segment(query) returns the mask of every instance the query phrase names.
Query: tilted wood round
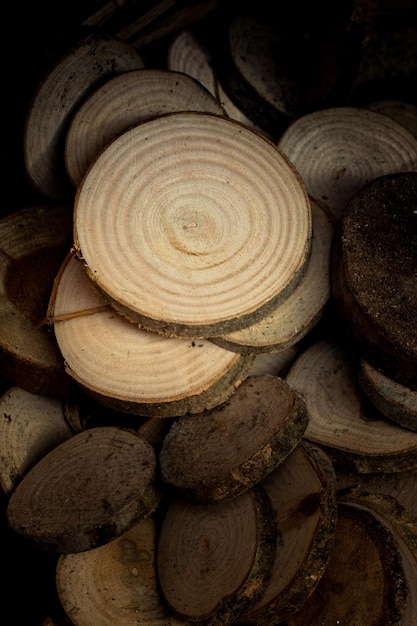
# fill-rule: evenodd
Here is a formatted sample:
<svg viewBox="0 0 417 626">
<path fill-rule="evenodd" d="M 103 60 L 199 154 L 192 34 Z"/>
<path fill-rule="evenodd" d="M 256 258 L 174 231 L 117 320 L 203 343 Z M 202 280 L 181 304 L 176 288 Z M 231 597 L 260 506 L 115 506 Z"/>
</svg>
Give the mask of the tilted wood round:
<svg viewBox="0 0 417 626">
<path fill-rule="evenodd" d="M 292 291 L 306 270 L 310 250 L 312 226 L 311 211 L 307 195 L 298 173 L 270 141 L 240 123 L 221 116 L 192 112 L 166 114 L 138 125 L 122 134 L 101 153 L 79 187 L 74 208 L 74 236 L 76 249 L 84 261 L 90 278 L 118 311 L 147 328 L 170 335 L 211 336 L 246 326 L 264 316 Z"/>
</svg>

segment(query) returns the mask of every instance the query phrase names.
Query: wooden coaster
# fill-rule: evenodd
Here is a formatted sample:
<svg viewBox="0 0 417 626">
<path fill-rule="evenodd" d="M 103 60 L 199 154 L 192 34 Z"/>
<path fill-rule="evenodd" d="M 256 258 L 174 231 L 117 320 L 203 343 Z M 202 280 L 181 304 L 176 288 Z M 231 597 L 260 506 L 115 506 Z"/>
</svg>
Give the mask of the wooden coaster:
<svg viewBox="0 0 417 626">
<path fill-rule="evenodd" d="M 332 256 L 332 293 L 335 309 L 341 320 L 358 353 L 389 377 L 406 386 L 417 389 L 417 340 L 416 293 L 417 251 L 415 243 L 417 238 L 417 172 L 404 172 L 377 178 L 360 189 L 351 200 L 335 235 Z"/>
<path fill-rule="evenodd" d="M 6 512 L 9 525 L 17 533 L 46 551 L 59 554 L 85 551 L 103 545 L 122 534 L 155 510 L 160 498 L 156 474 L 157 465 L 154 449 L 147 441 L 132 431 L 115 427 L 97 427 L 77 434 L 57 446 L 34 465 L 17 486 L 9 499 Z"/>
<path fill-rule="evenodd" d="M 119 136 L 99 155 L 78 189 L 74 211 L 74 230 L 75 248 L 85 264 L 89 277 L 119 312 L 148 329 L 175 336 L 214 336 L 246 326 L 266 315 L 293 290 L 306 270 L 311 247 L 312 223 L 310 203 L 297 172 L 271 142 L 240 123 L 222 116 L 193 112 L 181 112 L 164 115 L 139 124 Z"/>
</svg>

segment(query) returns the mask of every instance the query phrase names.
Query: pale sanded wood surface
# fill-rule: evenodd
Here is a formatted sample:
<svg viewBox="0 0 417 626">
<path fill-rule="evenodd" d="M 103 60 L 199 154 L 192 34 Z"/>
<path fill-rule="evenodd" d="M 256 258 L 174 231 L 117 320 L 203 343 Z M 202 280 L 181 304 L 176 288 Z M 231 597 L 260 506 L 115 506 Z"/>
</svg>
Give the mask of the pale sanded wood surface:
<svg viewBox="0 0 417 626">
<path fill-rule="evenodd" d="M 138 125 L 116 138 L 97 158 L 78 190 L 74 211 L 75 248 L 84 261 L 90 278 L 117 310 L 145 327 L 165 334 L 208 337 L 249 325 L 264 316 L 292 291 L 306 270 L 310 251 L 312 230 L 311 210 L 304 186 L 296 170 L 271 142 L 240 123 L 222 116 L 193 112 L 182 112 L 164 115 Z"/>
</svg>

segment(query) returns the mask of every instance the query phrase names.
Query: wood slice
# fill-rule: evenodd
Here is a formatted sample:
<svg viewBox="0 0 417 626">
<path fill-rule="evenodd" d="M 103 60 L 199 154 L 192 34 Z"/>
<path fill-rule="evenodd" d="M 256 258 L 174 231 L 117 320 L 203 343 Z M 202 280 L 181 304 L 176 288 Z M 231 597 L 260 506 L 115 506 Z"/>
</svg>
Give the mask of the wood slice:
<svg viewBox="0 0 417 626">
<path fill-rule="evenodd" d="M 245 328 L 212 339 L 216 344 L 235 351 L 254 354 L 278 351 L 288 348 L 300 341 L 316 324 L 321 318 L 330 297 L 330 251 L 334 228 L 331 220 L 324 209 L 313 201 L 312 206 L 313 233 L 311 254 L 306 272 L 298 285 L 285 301 L 279 303 L 273 312 L 256 323 Z"/>
<path fill-rule="evenodd" d="M 105 297 L 122 314 L 146 328 L 170 335 L 183 336 L 213 336 L 248 325 L 267 314 L 295 288 L 306 269 L 310 251 L 312 225 L 310 204 L 298 174 L 271 142 L 236 121 L 206 113 L 182 112 L 164 115 L 138 125 L 119 136 L 101 153 L 78 188 L 74 218 L 75 248 L 84 261 L 88 275 Z"/>
<path fill-rule="evenodd" d="M 367 108 L 391 117 L 400 123 L 406 128 L 415 136 L 417 137 L 417 104 L 413 104 L 409 102 L 404 102 L 397 100 L 379 100 L 366 104 Z"/>
<path fill-rule="evenodd" d="M 234 498 L 206 506 L 197 506 L 179 499 L 171 501 L 162 521 L 157 552 L 157 572 L 162 594 L 172 611 L 185 619 L 208 626 L 233 624 L 242 612 L 248 611 L 261 594 L 269 578 L 273 561 L 276 535 L 272 510 L 268 499 L 259 485 Z"/>
<path fill-rule="evenodd" d="M 404 427 L 417 432 L 417 391 L 400 384 L 385 375 L 370 364 L 365 359 L 361 359 L 358 378 L 361 388 L 372 404 L 385 416 Z"/>
<path fill-rule="evenodd" d="M 178 626 L 186 623 L 169 612 L 161 597 L 157 579 L 155 559 L 158 525 L 154 517 L 149 517 L 142 520 L 123 535 L 103 546 L 82 553 L 61 555 L 58 560 L 56 571 L 56 582 L 59 599 L 65 611 L 75 626 L 89 626 L 93 623 L 97 626 L 128 626 L 140 624 L 147 626 Z"/>
<path fill-rule="evenodd" d="M 115 311 L 99 294 L 78 260 L 70 254 L 57 278 L 51 300 L 49 315 L 54 324 L 55 334 L 68 375 L 91 396 L 103 405 L 113 409 L 141 416 L 164 418 L 198 412 L 218 405 L 227 400 L 246 376 L 253 362 L 253 357 L 234 353 L 219 347 L 207 340 L 201 339 L 170 338 L 140 329 Z"/>
<path fill-rule="evenodd" d="M 274 353 L 265 353 L 257 354 L 249 371 L 249 375 L 258 375 L 269 374 L 285 378 L 285 377 L 299 352 L 298 346 L 290 346 L 290 347 Z"/>
<path fill-rule="evenodd" d="M 185 497 L 196 503 L 208 504 L 236 496 L 259 482 L 284 460 L 301 440 L 307 425 L 308 417 L 304 403 L 283 380 L 270 375 L 248 377 L 240 386 L 228 402 L 210 411 L 194 416 L 184 416 L 173 423 L 162 444 L 159 456 L 159 462 L 162 479 L 166 484 L 173 486 Z"/>
<path fill-rule="evenodd" d="M 42 322 L 47 312 L 48 301 L 56 273 L 66 255 L 72 239 L 72 211 L 65 207 L 44 205 L 25 207 L 14 212 L 0 220 L 0 273 L 1 277 L 0 312 L 0 374 L 15 386 L 24 388 L 30 392 L 63 396 L 68 394 L 70 381 L 64 370 L 61 357 L 53 335 Z"/>
<path fill-rule="evenodd" d="M 51 67 L 34 94 L 25 120 L 24 139 L 24 157 L 27 174 L 35 188 L 50 199 L 61 200 L 68 196 L 68 192 L 71 187 L 66 176 L 64 160 L 64 145 L 66 129 L 71 116 L 84 97 L 93 89 L 116 74 L 129 70 L 142 68 L 144 64 L 137 50 L 126 43 L 110 36 L 102 35 L 90 35 L 75 45 Z"/>
<path fill-rule="evenodd" d="M 24 477 L 11 495 L 6 509 L 7 519 L 12 530 L 46 551 L 57 554 L 76 553 L 101 546 L 124 533 L 142 519 L 154 511 L 161 497 L 156 476 L 157 464 L 154 449 L 147 441 L 130 430 L 113 427 L 97 427 L 77 434 L 57 446 L 40 460 Z"/>
<path fill-rule="evenodd" d="M 72 117 L 66 134 L 65 151 L 65 162 L 68 175 L 74 186 L 78 186 L 93 160 L 111 140 L 136 123 L 165 113 L 179 111 L 204 111 L 220 115 L 224 113 L 220 104 L 199 82 L 190 77 L 179 72 L 173 72 L 160 69 L 139 69 L 122 73 L 108 80 L 81 103 Z"/>
<path fill-rule="evenodd" d="M 348 352 L 341 344 L 327 338 L 314 343 L 298 356 L 285 379 L 290 386 L 304 398 L 309 414 L 309 421 L 305 433 L 305 438 L 325 448 L 335 462 L 353 467 L 360 472 L 395 472 L 417 467 L 417 433 L 408 430 L 386 419 L 372 407 L 361 390 L 357 378 L 357 369 Z"/>
<path fill-rule="evenodd" d="M 399 548 L 394 535 L 370 512 L 339 503 L 335 538 L 328 565 L 315 591 L 304 604 L 302 608 L 285 622 L 286 626 L 320 626 L 324 624 L 340 624 L 376 626 L 382 624 L 389 626 L 403 623 L 407 598 L 407 586 Z"/>
<path fill-rule="evenodd" d="M 380 177 L 370 182 L 359 190 L 350 201 L 334 238 L 331 283 L 334 307 L 357 351 L 374 366 L 380 369 L 388 376 L 406 386 L 417 388 L 417 344 L 415 295 L 416 291 L 417 254 L 415 243 L 417 234 L 417 172 L 405 172 Z"/>
<path fill-rule="evenodd" d="M 339 219 L 354 194 L 370 180 L 391 173 L 411 171 L 417 167 L 417 139 L 412 133 L 396 120 L 380 113 L 363 108 L 346 106 L 317 110 L 302 116 L 293 122 L 280 137 L 277 143 L 279 149 L 289 158 L 300 174 L 308 192 L 312 198 L 327 205 L 335 217 Z"/>
<path fill-rule="evenodd" d="M 0 397 L 0 411 L 4 418 L 0 422 L 0 485 L 3 491 L 7 495 L 11 493 L 22 478 L 45 454 L 74 434 L 65 418 L 62 401 L 58 397 L 35 394 L 17 387 L 12 387 Z"/>
<path fill-rule="evenodd" d="M 303 442 L 290 454 L 288 458 L 261 483 L 271 501 L 275 514 L 278 537 L 273 568 L 270 580 L 261 598 L 248 613 L 240 618 L 240 623 L 261 626 L 270 626 L 284 620 L 301 606 L 313 592 L 317 586 L 327 566 L 335 531 L 337 513 L 336 502 L 336 478 L 332 464 L 328 456 L 316 446 Z"/>
</svg>

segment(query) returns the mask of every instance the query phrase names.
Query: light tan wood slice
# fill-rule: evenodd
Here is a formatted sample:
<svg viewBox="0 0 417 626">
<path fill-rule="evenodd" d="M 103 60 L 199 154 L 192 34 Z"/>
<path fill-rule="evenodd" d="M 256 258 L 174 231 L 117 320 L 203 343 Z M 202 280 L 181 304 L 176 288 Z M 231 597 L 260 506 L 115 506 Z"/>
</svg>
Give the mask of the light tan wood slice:
<svg viewBox="0 0 417 626">
<path fill-rule="evenodd" d="M 89 166 L 106 145 L 118 135 L 136 123 L 162 114 L 177 111 L 205 111 L 220 115 L 224 114 L 222 107 L 212 94 L 194 79 L 181 73 L 159 69 L 144 68 L 121 73 L 108 80 L 81 103 L 72 117 L 66 134 L 65 149 L 65 165 L 69 177 L 75 187 L 79 185 Z"/>
<path fill-rule="evenodd" d="M 334 308 L 352 344 L 358 353 L 390 377 L 402 384 L 417 389 L 417 358 L 416 295 L 417 252 L 415 246 L 417 227 L 417 172 L 402 172 L 380 177 L 371 181 L 357 192 L 348 204 L 333 240 L 331 285 Z"/>
<path fill-rule="evenodd" d="M 276 353 L 263 353 L 255 355 L 255 359 L 251 368 L 249 371 L 249 375 L 258 375 L 269 374 L 285 378 L 291 365 L 292 365 L 299 352 L 298 346 L 291 346 Z"/>
<path fill-rule="evenodd" d="M 320 626 L 324 624 L 340 624 L 376 626 L 380 624 L 391 626 L 402 624 L 406 609 L 407 595 L 406 579 L 398 544 L 394 535 L 370 512 L 339 503 L 335 538 L 328 565 L 316 589 L 299 611 L 288 618 L 285 626 Z"/>
<path fill-rule="evenodd" d="M 309 200 L 298 173 L 270 141 L 240 123 L 222 116 L 195 112 L 178 112 L 140 123 L 111 142 L 95 161 L 78 189 L 74 211 L 74 230 L 75 248 L 86 264 L 88 275 L 114 307 L 127 317 L 152 330 L 171 335 L 209 337 L 249 325 L 267 314 L 295 288 L 307 268 L 311 242 L 312 222 Z"/>
<path fill-rule="evenodd" d="M 259 482 L 281 463 L 300 442 L 306 429 L 308 416 L 304 402 L 282 379 L 268 374 L 246 378 L 228 402 L 215 409 L 193 416 L 184 416 L 173 423 L 162 444 L 159 456 L 159 463 L 162 480 L 173 487 L 183 496 L 197 503 L 208 504 L 236 496 Z"/>
<path fill-rule="evenodd" d="M 64 370 L 60 353 L 56 345 L 53 333 L 41 322 L 46 314 L 50 293 L 56 273 L 67 253 L 72 239 L 72 210 L 62 206 L 48 205 L 24 207 L 2 218 L 0 224 L 0 373 L 15 386 L 21 387 L 31 392 L 65 396 L 69 391 L 69 379 Z"/>
<path fill-rule="evenodd" d="M 156 547 L 158 532 L 158 523 L 152 516 L 143 519 L 121 536 L 103 546 L 82 553 L 61 555 L 58 560 L 56 571 L 56 582 L 59 599 L 65 611 L 75 626 L 90 626 L 94 624 L 98 626 L 131 626 L 139 624 L 146 626 L 178 626 L 186 623 L 169 612 L 161 597 L 156 574 Z"/>
<path fill-rule="evenodd" d="M 306 272 L 297 286 L 287 299 L 277 305 L 274 311 L 254 324 L 239 330 L 211 339 L 217 344 L 231 350 L 256 354 L 280 351 L 290 347 L 302 339 L 317 323 L 321 318 L 330 297 L 330 250 L 334 228 L 332 221 L 324 209 L 312 200 L 312 222 L 313 226 L 312 249 Z"/>
<path fill-rule="evenodd" d="M 365 108 L 342 106 L 317 110 L 299 117 L 283 132 L 277 143 L 278 148 L 288 157 L 300 174 L 311 197 L 326 204 L 337 220 L 340 218 L 353 195 L 365 184 L 371 180 L 386 174 L 411 171 L 417 167 L 417 138 L 406 128 L 394 119 L 382 114 Z"/>
<path fill-rule="evenodd" d="M 261 598 L 250 611 L 240 618 L 240 623 L 261 626 L 270 626 L 282 621 L 301 607 L 317 586 L 327 566 L 335 532 L 337 512 L 336 503 L 336 478 L 332 464 L 328 456 L 318 447 L 304 442 L 295 448 L 288 458 L 265 479 L 261 483 L 270 499 L 275 514 L 278 537 L 273 568 L 270 580 Z"/>
<path fill-rule="evenodd" d="M 169 607 L 178 615 L 193 622 L 212 626 L 233 624 L 242 613 L 250 609 L 262 593 L 271 572 L 276 534 L 272 509 L 264 492 L 257 486 L 234 498 L 206 506 L 197 506 L 179 499 L 173 499 L 169 504 L 161 524 L 157 553 L 157 573 L 162 593 Z"/>
<path fill-rule="evenodd" d="M 359 383 L 364 393 L 376 408 L 385 416 L 404 427 L 417 432 L 417 391 L 409 388 L 391 379 L 364 359 L 361 359 L 358 377 Z"/>
<path fill-rule="evenodd" d="M 305 434 L 306 439 L 325 447 L 335 462 L 350 465 L 360 472 L 394 472 L 414 468 L 417 463 L 417 433 L 408 430 L 386 419 L 372 407 L 361 390 L 357 378 L 356 364 L 352 360 L 347 349 L 338 342 L 328 339 L 323 339 L 314 343 L 303 351 L 297 358 L 285 379 L 288 384 L 304 398 L 309 414 L 309 421 Z"/>
<path fill-rule="evenodd" d="M 410 102 L 395 100 L 378 100 L 369 103 L 366 105 L 369 109 L 386 115 L 394 119 L 410 131 L 413 135 L 417 137 L 417 105 Z"/>
<path fill-rule="evenodd" d="M 143 330 L 113 310 L 97 291 L 78 260 L 70 254 L 57 277 L 49 311 L 58 345 L 65 363 L 66 370 L 70 377 L 95 399 L 107 407 L 133 414 L 151 417 L 171 417 L 200 411 L 217 405 L 227 400 L 246 376 L 253 362 L 253 357 L 234 353 L 219 347 L 206 339 L 170 338 Z"/>
<path fill-rule="evenodd" d="M 34 94 L 25 119 L 24 140 L 24 155 L 26 170 L 29 178 L 36 189 L 48 198 L 59 200 L 69 196 L 70 185 L 66 175 L 64 159 L 64 142 L 68 123 L 76 108 L 89 92 L 116 74 L 129 70 L 144 67 L 144 63 L 137 50 L 128 44 L 114 37 L 105 35 L 89 35 L 71 48 L 49 70 Z"/>
<path fill-rule="evenodd" d="M 0 486 L 5 494 L 10 494 L 22 478 L 43 456 L 57 445 L 72 436 L 74 432 L 70 427 L 65 418 L 62 400 L 55 396 L 35 394 L 18 387 L 12 387 L 0 397 L 0 414 L 4 417 L 0 422 Z"/>
<path fill-rule="evenodd" d="M 34 465 L 17 486 L 7 503 L 6 516 L 11 529 L 32 543 L 49 552 L 57 554 L 80 552 L 98 547 L 118 537 L 156 509 L 160 499 L 160 492 L 157 477 L 157 463 L 154 449 L 146 440 L 131 430 L 114 427 L 97 427 L 77 434 L 57 446 Z"/>
</svg>

